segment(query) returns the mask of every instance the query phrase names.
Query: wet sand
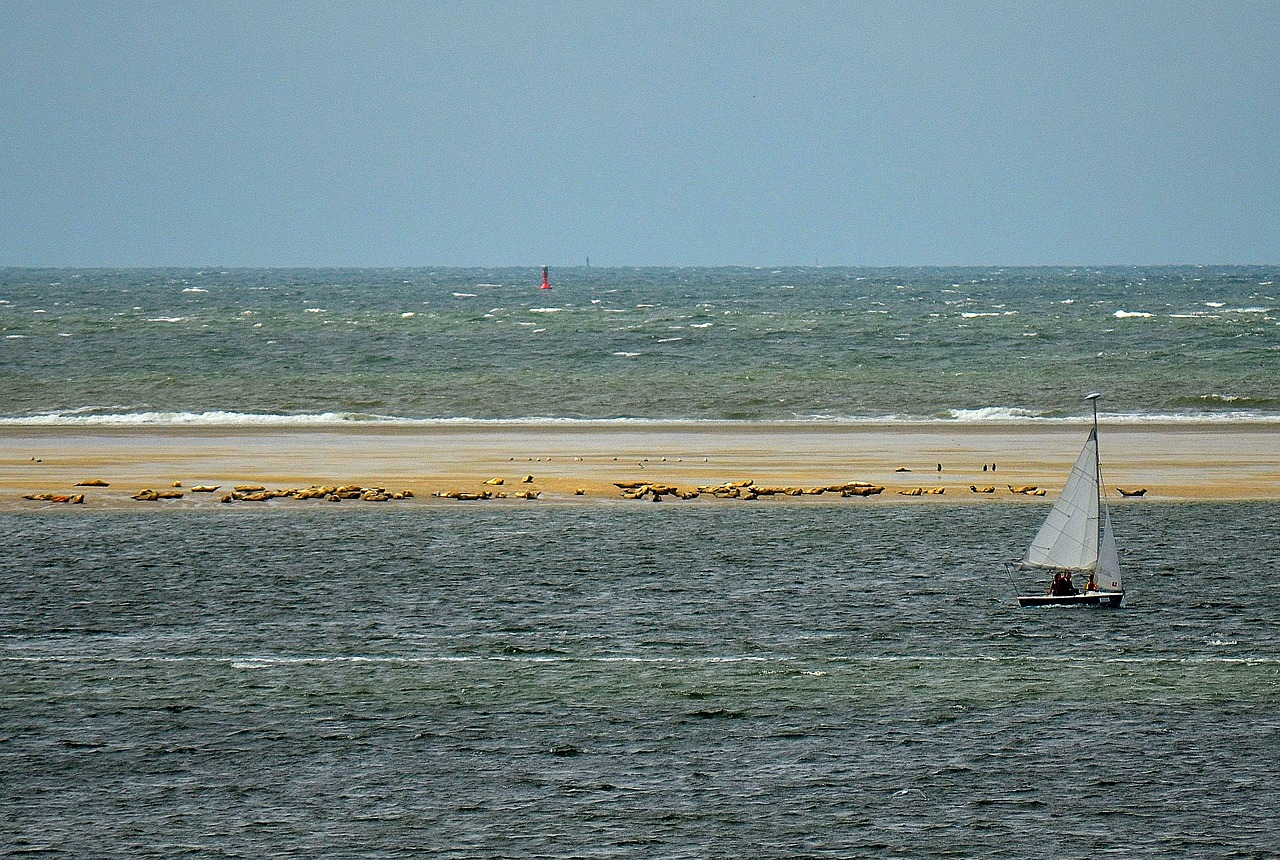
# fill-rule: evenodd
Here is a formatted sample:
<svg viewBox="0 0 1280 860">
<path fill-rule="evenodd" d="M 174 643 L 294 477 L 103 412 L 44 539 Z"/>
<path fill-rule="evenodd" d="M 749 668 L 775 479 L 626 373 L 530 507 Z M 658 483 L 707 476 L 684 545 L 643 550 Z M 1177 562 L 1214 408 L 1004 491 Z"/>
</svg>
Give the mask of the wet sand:
<svg viewBox="0 0 1280 860">
<path fill-rule="evenodd" d="M 470 424 L 403 427 L 380 425 L 335 428 L 183 427 L 110 428 L 0 427 L 0 509 L 33 508 L 45 503 L 23 500 L 24 494 L 84 492 L 87 505 L 140 505 L 130 497 L 143 488 L 165 490 L 180 481 L 186 494 L 168 505 L 216 503 L 233 485 L 255 483 L 274 488 L 346 484 L 412 491 L 414 503 L 459 503 L 432 494 L 454 492 L 540 490 L 539 502 L 623 502 L 615 482 L 649 481 L 687 488 L 750 480 L 763 485 L 811 487 L 862 481 L 887 488 L 871 499 L 841 499 L 836 496 L 771 497 L 777 503 L 916 503 L 1044 501 L 1009 492 L 1008 485 L 1046 487 L 1050 500 L 1060 489 L 1087 435 L 1088 425 L 841 425 L 647 423 L 632 425 L 582 422 L 568 425 Z M 1280 500 L 1280 428 L 1256 424 L 1138 425 L 1104 426 L 1101 430 L 1103 473 L 1110 488 L 1147 489 L 1145 500 Z M 191 494 L 188 489 L 199 484 L 220 486 L 219 493 Z M 74 488 L 87 478 L 107 481 L 110 487 Z M 946 489 L 943 494 L 902 495 L 915 489 Z M 973 493 L 970 487 L 995 486 L 994 494 Z M 706 496 L 678 504 L 719 503 Z M 505 480 L 501 488 L 483 483 L 498 476 Z M 280 499 L 272 504 L 307 504 Z"/>
</svg>

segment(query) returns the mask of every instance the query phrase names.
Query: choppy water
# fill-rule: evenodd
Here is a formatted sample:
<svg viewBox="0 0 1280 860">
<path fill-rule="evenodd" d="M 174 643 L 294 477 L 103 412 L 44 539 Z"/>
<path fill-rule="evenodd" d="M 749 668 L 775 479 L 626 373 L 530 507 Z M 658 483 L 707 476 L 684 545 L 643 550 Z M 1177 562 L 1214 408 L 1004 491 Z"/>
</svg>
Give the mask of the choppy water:
<svg viewBox="0 0 1280 860">
<path fill-rule="evenodd" d="M 1105 410 L 1132 416 L 1280 418 L 1280 303 L 1275 267 L 944 269 L 785 268 L 567 269 L 553 272 L 554 290 L 538 290 L 538 269 L 223 270 L 0 270 L 0 420 L 209 422 L 302 416 L 317 421 L 391 419 L 632 418 L 761 420 L 954 419 L 1078 416 L 1084 390 L 1106 391 Z"/>
<path fill-rule="evenodd" d="M 1042 516 L 1038 506 L 876 506 L 813 505 L 249 510 L 156 513 L 68 511 L 0 515 L 7 548 L 0 580 L 0 852 L 57 856 L 678 857 L 1269 857 L 1280 851 L 1280 595 L 1274 587 L 1280 504 L 1128 504 L 1115 511 L 1131 596 L 1122 610 L 1017 609 L 998 562 L 1018 555 Z"/>
</svg>

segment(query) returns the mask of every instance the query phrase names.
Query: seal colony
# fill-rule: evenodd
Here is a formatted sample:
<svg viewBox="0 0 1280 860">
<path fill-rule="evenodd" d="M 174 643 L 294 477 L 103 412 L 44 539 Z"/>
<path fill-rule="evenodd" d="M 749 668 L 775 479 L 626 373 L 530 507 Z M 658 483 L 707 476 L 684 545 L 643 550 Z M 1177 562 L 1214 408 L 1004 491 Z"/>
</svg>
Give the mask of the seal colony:
<svg viewBox="0 0 1280 860">
<path fill-rule="evenodd" d="M 887 487 L 861 480 L 809 486 L 758 484 L 752 478 L 686 487 L 657 481 L 629 480 L 612 482 L 622 499 L 657 502 L 669 499 L 688 501 L 706 497 L 722 500 L 754 501 L 762 498 L 832 496 L 843 498 L 868 498 L 885 494 Z M 353 484 L 310 485 L 306 487 L 272 488 L 256 483 L 239 483 L 218 499 L 223 504 L 244 502 L 259 503 L 275 500 L 321 500 L 331 502 L 354 500 L 369 502 L 403 501 L 417 498 L 411 489 L 389 490 L 384 487 Z M 516 499 L 530 501 L 543 498 L 545 491 L 532 486 L 535 476 L 528 474 L 517 480 L 525 489 L 510 491 L 496 489 L 507 484 L 506 477 L 493 477 L 482 482 L 479 489 L 445 489 L 430 493 L 432 498 L 465 502 Z M 184 499 L 186 495 L 181 481 L 173 481 L 169 489 L 142 488 L 128 497 L 134 501 L 149 502 Z M 23 500 L 53 503 L 85 504 L 86 493 L 58 494 L 45 492 L 25 494 Z M 917 487 L 897 489 L 898 496 L 943 496 L 947 487 Z M 1007 486 L 1012 495 L 1045 496 L 1047 491 L 1037 486 Z M 76 483 L 77 488 L 109 488 L 111 484 L 98 478 Z M 198 484 L 190 488 L 190 493 L 213 494 L 222 486 Z M 969 486 L 973 493 L 994 495 L 995 486 Z M 588 495 L 588 489 L 579 487 L 572 490 L 571 496 L 582 497 Z M 1144 495 L 1138 493 L 1124 493 L 1127 497 Z"/>
<path fill-rule="evenodd" d="M 653 424 L 371 426 L 306 428 L 0 427 L 0 506 L 14 509 L 75 504 L 188 508 L 214 502 L 285 505 L 331 500 L 398 504 L 558 503 L 775 501 L 783 504 L 832 503 L 859 499 L 877 504 L 1040 503 L 1056 497 L 1079 437 L 1077 426 L 888 425 L 846 426 L 657 423 Z M 1125 503 L 1198 499 L 1280 499 L 1280 451 L 1274 426 L 1117 426 L 1108 429 L 1115 463 L 1108 483 L 1129 493 Z M 991 473 L 992 460 L 999 461 L 998 482 Z"/>
</svg>

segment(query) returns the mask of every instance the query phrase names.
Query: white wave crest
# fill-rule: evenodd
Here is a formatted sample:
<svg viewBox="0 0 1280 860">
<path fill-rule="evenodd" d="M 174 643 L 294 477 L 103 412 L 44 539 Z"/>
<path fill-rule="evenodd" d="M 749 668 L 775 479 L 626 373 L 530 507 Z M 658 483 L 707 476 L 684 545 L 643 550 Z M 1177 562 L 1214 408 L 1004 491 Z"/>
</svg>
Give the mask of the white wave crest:
<svg viewBox="0 0 1280 860">
<path fill-rule="evenodd" d="M 1079 416 L 1048 416 L 1013 407 L 991 407 L 950 410 L 946 416 L 809 414 L 774 420 L 623 417 L 588 419 L 533 415 L 505 418 L 445 417 L 413 418 L 353 412 L 332 412 L 301 414 L 263 414 L 216 410 L 202 412 L 122 411 L 128 407 L 84 407 L 77 409 L 33 415 L 0 416 L 0 426 L 15 427 L 284 427 L 396 426 L 401 427 L 464 426 L 565 426 L 598 427 L 621 426 L 755 427 L 813 425 L 851 426 L 1048 424 L 1055 425 L 1081 424 L 1087 420 Z M 1245 424 L 1280 426 L 1280 415 L 1249 410 L 1226 411 L 1190 411 L 1183 413 L 1104 413 L 1099 417 L 1113 425 L 1173 424 L 1188 425 L 1222 425 Z M 623 358 L 639 357 L 640 353 L 618 353 Z"/>
<path fill-rule="evenodd" d="M 1148 312 L 1134 311 L 1116 310 L 1113 315 L 1116 318 L 1149 318 L 1154 315 Z"/>
<path fill-rule="evenodd" d="M 261 414 L 216 410 L 202 412 L 158 411 L 126 412 L 96 411 L 90 407 L 66 411 L 26 416 L 14 416 L 0 417 L 0 426 L 234 426 L 257 425 L 298 426 L 338 424 L 360 422 L 383 423 L 398 423 L 403 420 L 392 417 L 345 412 L 285 415 L 281 414 Z"/>
<path fill-rule="evenodd" d="M 982 422 L 1023 421 L 1041 418 L 1039 414 L 1023 408 L 991 406 L 972 409 L 955 409 L 949 410 L 949 415 L 953 420 L 963 422 Z"/>
</svg>

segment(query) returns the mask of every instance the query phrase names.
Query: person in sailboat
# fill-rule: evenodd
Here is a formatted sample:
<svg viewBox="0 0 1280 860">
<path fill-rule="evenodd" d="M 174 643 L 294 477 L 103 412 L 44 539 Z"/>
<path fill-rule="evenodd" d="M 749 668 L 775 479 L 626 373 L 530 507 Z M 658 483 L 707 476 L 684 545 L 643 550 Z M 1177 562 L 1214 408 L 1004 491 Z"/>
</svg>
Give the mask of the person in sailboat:
<svg viewBox="0 0 1280 860">
<path fill-rule="evenodd" d="M 1065 571 L 1055 574 L 1054 580 L 1050 588 L 1050 594 L 1054 596 L 1069 596 L 1079 594 L 1078 590 L 1074 587 L 1071 576 L 1070 571 Z"/>
<path fill-rule="evenodd" d="M 1096 580 L 1096 573 L 1091 570 L 1085 586 L 1085 592 L 1096 592 L 1098 588 Z"/>
</svg>

